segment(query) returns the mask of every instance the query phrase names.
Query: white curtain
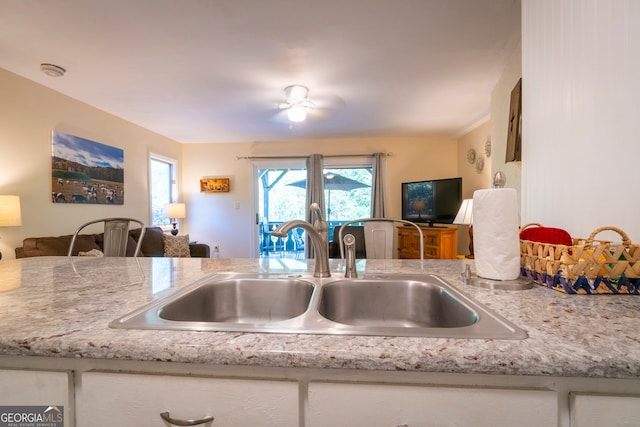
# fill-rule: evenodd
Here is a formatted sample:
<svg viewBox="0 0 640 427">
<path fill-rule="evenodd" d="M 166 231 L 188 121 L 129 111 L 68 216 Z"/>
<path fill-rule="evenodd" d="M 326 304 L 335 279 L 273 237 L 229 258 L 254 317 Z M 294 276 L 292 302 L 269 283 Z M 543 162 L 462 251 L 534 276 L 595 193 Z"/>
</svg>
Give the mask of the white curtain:
<svg viewBox="0 0 640 427">
<path fill-rule="evenodd" d="M 384 153 L 374 153 L 372 185 L 371 214 L 371 218 L 384 218 L 386 214 L 385 209 L 385 203 L 384 201 L 385 195 L 383 183 L 384 181 L 384 176 L 382 160 Z"/>
<path fill-rule="evenodd" d="M 306 198 L 306 204 L 305 211 L 307 220 L 312 224 L 316 218 L 312 218 L 312 214 L 309 209 L 309 207 L 312 203 L 316 203 L 320 206 L 320 211 L 324 213 L 325 211 L 323 177 L 323 156 L 319 154 L 313 154 L 308 157 L 306 163 L 307 175 Z M 307 258 L 313 258 L 313 247 L 307 235 L 305 243 L 305 253 Z"/>
</svg>

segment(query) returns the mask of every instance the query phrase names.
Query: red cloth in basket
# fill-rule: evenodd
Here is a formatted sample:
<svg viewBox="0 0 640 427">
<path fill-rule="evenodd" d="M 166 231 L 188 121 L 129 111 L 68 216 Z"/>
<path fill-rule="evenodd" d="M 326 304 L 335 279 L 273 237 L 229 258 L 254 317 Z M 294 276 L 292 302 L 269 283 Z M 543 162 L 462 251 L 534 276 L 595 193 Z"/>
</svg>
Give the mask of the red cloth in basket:
<svg viewBox="0 0 640 427">
<path fill-rule="evenodd" d="M 539 227 L 524 228 L 520 233 L 520 239 L 543 243 L 558 244 L 569 246 L 573 245 L 573 240 L 567 231 L 558 228 L 537 226 Z"/>
</svg>

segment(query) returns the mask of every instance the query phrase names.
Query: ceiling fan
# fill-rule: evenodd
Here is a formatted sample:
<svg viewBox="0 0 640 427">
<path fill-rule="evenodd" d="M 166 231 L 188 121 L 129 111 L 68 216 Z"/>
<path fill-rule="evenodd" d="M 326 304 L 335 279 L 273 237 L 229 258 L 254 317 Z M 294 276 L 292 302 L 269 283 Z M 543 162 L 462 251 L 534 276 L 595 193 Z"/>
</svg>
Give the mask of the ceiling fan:
<svg viewBox="0 0 640 427">
<path fill-rule="evenodd" d="M 278 105 L 281 110 L 286 110 L 288 118 L 290 122 L 303 122 L 306 118 L 307 110 L 315 107 L 314 103 L 308 99 L 308 88 L 300 85 L 291 85 L 284 88 L 286 100 Z"/>
</svg>

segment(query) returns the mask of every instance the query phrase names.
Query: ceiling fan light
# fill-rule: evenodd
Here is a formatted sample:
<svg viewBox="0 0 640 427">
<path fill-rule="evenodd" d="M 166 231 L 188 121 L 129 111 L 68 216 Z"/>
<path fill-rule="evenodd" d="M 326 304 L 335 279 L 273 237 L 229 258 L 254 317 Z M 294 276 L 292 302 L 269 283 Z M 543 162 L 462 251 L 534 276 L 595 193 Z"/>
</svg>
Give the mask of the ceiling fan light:
<svg viewBox="0 0 640 427">
<path fill-rule="evenodd" d="M 294 105 L 289 108 L 287 113 L 288 117 L 291 122 L 301 122 L 305 120 L 306 118 L 306 109 L 303 107 Z"/>
</svg>

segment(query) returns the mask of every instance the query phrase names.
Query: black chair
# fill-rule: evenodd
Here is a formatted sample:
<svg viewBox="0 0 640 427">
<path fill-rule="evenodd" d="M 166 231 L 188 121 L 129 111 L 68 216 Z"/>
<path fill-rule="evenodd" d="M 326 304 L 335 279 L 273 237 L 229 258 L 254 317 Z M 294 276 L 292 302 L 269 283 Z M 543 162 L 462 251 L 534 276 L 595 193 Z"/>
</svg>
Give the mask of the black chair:
<svg viewBox="0 0 640 427">
<path fill-rule="evenodd" d="M 366 259 L 365 235 L 364 226 L 355 226 L 351 225 L 343 228 L 342 235 L 352 234 L 356 240 L 356 259 Z M 337 226 L 334 229 L 333 241 L 329 242 L 329 258 L 341 258 L 341 254 L 339 240 L 339 235 L 341 227 Z"/>
</svg>

